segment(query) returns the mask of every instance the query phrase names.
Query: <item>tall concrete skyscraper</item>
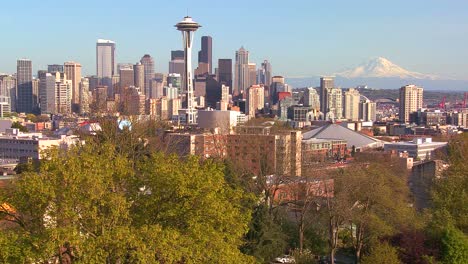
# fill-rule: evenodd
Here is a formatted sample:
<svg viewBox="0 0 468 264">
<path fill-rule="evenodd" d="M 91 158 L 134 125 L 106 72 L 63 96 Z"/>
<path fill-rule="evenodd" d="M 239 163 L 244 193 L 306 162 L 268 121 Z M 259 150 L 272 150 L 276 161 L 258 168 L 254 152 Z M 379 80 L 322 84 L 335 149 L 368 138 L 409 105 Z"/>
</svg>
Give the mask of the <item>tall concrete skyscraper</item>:
<svg viewBox="0 0 468 264">
<path fill-rule="evenodd" d="M 348 120 L 355 121 L 359 120 L 359 109 L 360 95 L 359 91 L 353 88 L 351 88 L 344 92 L 344 100 L 343 98 L 344 105 L 344 118 Z"/>
<path fill-rule="evenodd" d="M 218 82 L 227 86 L 229 86 L 230 92 L 231 94 L 233 89 L 232 84 L 232 59 L 219 59 L 218 62 Z"/>
<path fill-rule="evenodd" d="M 400 88 L 399 95 L 399 104 L 400 102 L 399 111 L 399 117 L 400 121 L 405 123 L 410 121 L 410 114 L 417 111 L 417 110 L 422 108 L 423 104 L 423 88 L 419 87 L 415 85 L 407 85 Z"/>
<path fill-rule="evenodd" d="M 119 76 L 120 76 L 119 86 L 120 90 L 120 94 L 124 93 L 125 90 L 132 86 L 135 86 L 134 73 L 134 72 L 133 68 L 125 67 L 127 68 L 122 68 L 121 67 Z"/>
<path fill-rule="evenodd" d="M 74 62 L 65 62 L 64 65 L 64 72 L 65 72 L 68 79 L 72 81 L 72 87 L 71 94 L 72 102 L 71 100 L 72 111 L 77 113 L 78 111 L 79 113 L 79 101 L 80 103 L 79 94 L 79 84 L 81 80 L 81 64 Z"/>
<path fill-rule="evenodd" d="M 202 36 L 201 41 L 201 49 L 198 54 L 198 63 L 206 63 L 208 66 L 208 73 L 211 74 L 212 72 L 212 37 L 210 36 Z"/>
<path fill-rule="evenodd" d="M 144 64 L 144 77 L 145 81 L 144 85 L 144 89 L 140 89 L 149 99 L 150 91 L 150 84 L 151 80 L 154 76 L 155 70 L 155 64 L 154 60 L 149 54 L 145 54 L 141 59 L 140 61 L 143 66 Z"/>
<path fill-rule="evenodd" d="M 144 89 L 145 80 L 144 65 L 139 62 L 133 66 L 134 72 L 134 85 L 142 90 Z"/>
<path fill-rule="evenodd" d="M 17 112 L 32 113 L 33 109 L 33 98 L 32 75 L 32 64 L 31 60 L 27 59 L 21 59 L 17 61 L 17 104 L 16 108 Z"/>
<path fill-rule="evenodd" d="M 320 91 L 319 89 L 320 98 L 321 112 L 325 114 L 327 113 L 328 106 L 327 103 L 327 90 L 333 88 L 334 88 L 334 81 L 333 77 L 321 77 L 320 80 Z"/>
<path fill-rule="evenodd" d="M 100 84 L 108 87 L 107 92 L 108 90 L 108 96 L 112 98 L 114 91 L 112 80 L 113 76 L 117 74 L 115 52 L 116 46 L 115 42 L 110 40 L 98 39 L 96 46 L 96 75 L 100 80 Z"/>
<path fill-rule="evenodd" d="M 56 76 L 50 73 L 40 71 L 38 75 L 40 81 L 39 86 L 39 96 L 41 113 L 46 114 L 46 113 L 51 114 L 56 112 L 56 104 L 55 102 L 56 94 L 55 90 L 56 86 Z"/>
<path fill-rule="evenodd" d="M 242 47 L 237 51 L 236 50 L 235 67 L 235 73 L 234 88 L 233 92 L 236 96 L 246 92 L 246 89 L 250 88 L 249 87 L 249 52 Z"/>
<path fill-rule="evenodd" d="M 116 67 L 115 50 L 116 46 L 115 42 L 110 40 L 98 39 L 96 46 L 96 73 L 99 78 L 112 78 L 116 73 Z"/>
<path fill-rule="evenodd" d="M 258 84 L 257 81 L 257 73 L 256 64 L 254 63 L 249 63 L 248 66 L 248 77 L 249 75 L 248 82 L 248 86 L 246 87 L 250 87 L 254 85 Z"/>
<path fill-rule="evenodd" d="M 272 71 L 270 62 L 268 60 L 264 60 L 264 62 L 262 62 L 261 67 L 258 72 L 258 83 L 269 87 L 271 85 L 272 79 Z"/>
<path fill-rule="evenodd" d="M 196 123 L 196 115 L 194 107 L 193 84 L 191 58 L 193 40 L 194 32 L 201 26 L 190 17 L 186 16 L 182 21 L 176 24 L 177 30 L 181 31 L 183 36 L 184 45 L 185 65 L 185 76 L 184 81 L 187 92 L 187 124 L 192 124 Z"/>
</svg>

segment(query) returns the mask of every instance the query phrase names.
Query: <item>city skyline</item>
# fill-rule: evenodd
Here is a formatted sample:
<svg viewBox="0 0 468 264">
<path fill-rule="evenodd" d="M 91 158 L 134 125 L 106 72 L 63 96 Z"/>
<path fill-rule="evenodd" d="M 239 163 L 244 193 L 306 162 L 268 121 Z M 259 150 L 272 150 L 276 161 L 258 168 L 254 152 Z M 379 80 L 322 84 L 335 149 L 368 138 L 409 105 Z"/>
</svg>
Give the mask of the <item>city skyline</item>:
<svg viewBox="0 0 468 264">
<path fill-rule="evenodd" d="M 206 26 L 200 30 L 194 44 L 194 51 L 200 50 L 200 36 L 213 36 L 213 61 L 222 58 L 234 58 L 236 50 L 243 46 L 251 52 L 251 61 L 259 65 L 266 58 L 275 66 L 275 73 L 289 77 L 297 76 L 328 75 L 354 66 L 370 57 L 380 56 L 385 57 L 411 70 L 459 79 L 468 79 L 468 63 L 465 59 L 468 52 L 462 45 L 468 40 L 467 28 L 468 20 L 461 10 L 466 10 L 468 3 L 425 1 L 422 7 L 417 1 L 404 4 L 400 1 L 385 4 L 362 1 L 336 4 L 296 1 L 287 6 L 260 2 L 249 5 L 250 9 L 243 8 L 240 2 L 223 4 L 202 2 L 195 5 L 185 1 L 176 1 L 175 5 L 155 8 L 141 8 L 142 6 L 153 7 L 149 1 L 138 1 L 127 9 L 113 1 L 114 5 L 106 5 L 109 1 L 101 1 L 91 8 L 85 8 L 87 0 L 78 7 L 48 6 L 50 12 L 69 18 L 81 17 L 85 11 L 89 18 L 76 23 L 74 19 L 64 19 L 51 31 L 23 29 L 32 26 L 32 21 L 42 19 L 45 10 L 42 4 L 33 2 L 23 9 L 25 20 L 13 20 L 15 12 L 5 14 L 0 20 L 9 26 L 5 33 L 17 41 L 5 42 L 0 65 L 0 72 L 14 73 L 16 59 L 27 58 L 32 60 L 34 73 L 48 64 L 76 61 L 82 65 L 83 75 L 94 75 L 94 43 L 98 38 L 111 39 L 117 43 L 116 52 L 117 61 L 121 63 L 136 63 L 143 54 L 150 54 L 156 60 L 155 71 L 167 73 L 167 63 L 170 59 L 170 51 L 178 49 L 180 45 L 179 34 L 170 30 L 175 19 L 184 15 L 187 10 L 179 7 L 186 6 L 189 14 Z M 4 8 L 14 10 L 20 8 L 19 3 L 5 3 Z M 256 13 L 247 20 L 235 15 L 245 11 L 246 15 Z M 277 12 L 288 19 L 276 19 L 268 15 Z M 92 15 L 106 8 L 110 11 L 102 16 Z M 263 26 L 258 30 L 251 30 L 248 26 L 253 24 Z M 305 20 L 308 27 L 305 35 L 301 28 Z M 263 8 L 265 14 L 259 14 L 259 8 Z M 328 5 L 334 7 L 327 14 Z M 284 50 L 285 42 L 290 48 Z M 147 37 L 141 42 L 141 36 Z M 121 20 L 126 23 L 116 23 Z"/>
</svg>

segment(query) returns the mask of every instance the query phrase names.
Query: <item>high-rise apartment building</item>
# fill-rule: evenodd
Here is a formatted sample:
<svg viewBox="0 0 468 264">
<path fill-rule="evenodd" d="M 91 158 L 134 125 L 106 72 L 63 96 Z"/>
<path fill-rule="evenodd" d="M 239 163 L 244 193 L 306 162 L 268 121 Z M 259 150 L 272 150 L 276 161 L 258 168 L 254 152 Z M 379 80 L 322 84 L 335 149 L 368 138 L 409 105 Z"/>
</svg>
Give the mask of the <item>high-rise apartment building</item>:
<svg viewBox="0 0 468 264">
<path fill-rule="evenodd" d="M 210 75 L 212 72 L 212 37 L 210 36 L 202 36 L 201 41 L 201 49 L 198 54 L 198 63 L 206 63 L 208 72 Z"/>
<path fill-rule="evenodd" d="M 320 108 L 320 97 L 316 90 L 312 87 L 308 87 L 310 88 L 307 88 L 304 94 L 304 105 L 307 106 L 308 106 L 315 110 L 319 110 Z"/>
<path fill-rule="evenodd" d="M 360 95 L 359 91 L 353 88 L 351 88 L 344 92 L 344 118 L 351 121 L 357 121 L 359 118 L 359 109 Z"/>
<path fill-rule="evenodd" d="M 328 109 L 327 100 L 327 90 L 333 88 L 334 88 L 334 81 L 333 77 L 321 77 L 320 80 L 320 88 L 319 92 L 320 96 L 320 101 L 321 109 L 320 109 L 322 113 L 326 114 Z"/>
<path fill-rule="evenodd" d="M 230 87 L 230 93 L 232 93 L 232 88 L 233 90 L 232 83 L 232 59 L 219 59 L 218 62 L 218 82 L 222 84 L 226 85 Z"/>
<path fill-rule="evenodd" d="M 343 102 L 342 94 L 342 90 L 339 88 L 328 88 L 330 89 L 326 89 L 327 100 L 326 101 L 326 106 L 327 106 L 325 114 L 326 119 L 329 120 L 342 119 L 343 115 L 342 100 Z"/>
<path fill-rule="evenodd" d="M 156 99 L 160 98 L 164 96 L 164 81 L 161 79 L 155 79 L 151 80 L 151 87 L 150 98 L 155 99 Z"/>
<path fill-rule="evenodd" d="M 171 87 L 177 88 L 178 89 L 178 93 L 181 93 L 182 82 L 182 78 L 180 74 L 174 73 L 169 73 L 167 77 L 167 85 Z"/>
<path fill-rule="evenodd" d="M 250 80 L 249 79 L 249 52 L 242 47 L 237 51 L 236 50 L 235 69 L 235 76 L 233 94 L 237 96 L 241 94 L 241 93 L 245 93 L 246 91 L 249 87 Z"/>
<path fill-rule="evenodd" d="M 247 103 L 246 109 L 246 113 L 250 118 L 254 118 L 256 113 L 258 110 L 262 110 L 264 107 L 264 87 L 259 85 L 253 85 L 248 89 L 246 101 Z"/>
<path fill-rule="evenodd" d="M 410 121 L 410 113 L 415 112 L 423 107 L 423 88 L 419 87 L 415 85 L 407 85 L 400 88 L 399 95 L 399 104 L 400 102 L 399 111 L 399 117 L 400 121 L 406 123 Z"/>
<path fill-rule="evenodd" d="M 91 98 L 89 87 L 90 86 L 88 78 L 82 78 L 80 82 L 79 92 L 80 104 L 80 112 L 81 114 L 88 113 L 90 112 L 90 108 Z"/>
<path fill-rule="evenodd" d="M 149 54 L 145 54 L 141 59 L 140 61 L 143 66 L 144 64 L 144 77 L 145 81 L 144 85 L 144 89 L 140 89 L 149 99 L 150 89 L 150 82 L 153 77 L 154 77 L 155 69 L 155 64 L 154 60 Z"/>
<path fill-rule="evenodd" d="M 56 80 L 55 91 L 55 99 L 56 113 L 64 114 L 68 114 L 71 113 L 71 94 L 72 82 L 69 80 L 62 80 L 64 79 L 60 80 L 61 81 Z"/>
<path fill-rule="evenodd" d="M 221 84 L 221 101 L 227 103 L 229 103 L 229 87 L 223 84 Z"/>
<path fill-rule="evenodd" d="M 16 75 L 17 81 L 17 103 L 16 108 L 17 112 L 33 113 L 33 98 L 32 75 L 32 64 L 31 60 L 25 59 L 21 59 L 17 61 L 17 77 Z"/>
<path fill-rule="evenodd" d="M 359 119 L 363 121 L 376 121 L 376 103 L 369 100 L 364 100 L 359 103 Z"/>
<path fill-rule="evenodd" d="M 10 75 L 4 75 L 0 76 L 0 95 L 2 98 L 2 102 L 7 102 L 9 106 L 9 110 L 12 112 L 16 112 L 16 78 Z"/>
<path fill-rule="evenodd" d="M 179 93 L 177 88 L 176 87 L 168 86 L 166 87 L 164 87 L 164 96 L 169 100 L 174 99 L 179 97 Z"/>
<path fill-rule="evenodd" d="M 71 96 L 72 111 L 74 112 L 78 112 L 79 110 L 79 105 L 80 101 L 79 96 L 79 84 L 81 80 L 81 64 L 74 62 L 65 62 L 64 65 L 64 72 L 65 72 L 68 79 L 72 81 L 72 85 Z"/>
</svg>

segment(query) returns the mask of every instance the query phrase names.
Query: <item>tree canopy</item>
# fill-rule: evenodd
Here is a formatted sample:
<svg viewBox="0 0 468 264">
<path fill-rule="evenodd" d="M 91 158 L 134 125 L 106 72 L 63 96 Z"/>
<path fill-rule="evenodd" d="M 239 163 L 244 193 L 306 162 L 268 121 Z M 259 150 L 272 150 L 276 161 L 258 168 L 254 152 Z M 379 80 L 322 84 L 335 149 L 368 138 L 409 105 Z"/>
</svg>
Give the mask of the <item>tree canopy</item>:
<svg viewBox="0 0 468 264">
<path fill-rule="evenodd" d="M 243 242 L 242 237 L 247 232 L 251 210 L 242 206 L 241 200 L 247 195 L 242 189 L 233 187 L 225 182 L 223 164 L 210 160 L 202 162 L 195 158 L 182 160 L 177 157 L 156 153 L 140 158 L 134 167 L 131 160 L 117 151 L 115 145 L 105 143 L 77 146 L 65 152 L 54 149 L 49 151 L 37 170 L 25 172 L 6 189 L 1 194 L 2 203 L 14 208 L 14 212 L 2 212 L 3 219 L 17 224 L 7 232 L 0 232 L 0 244 L 9 249 L 0 252 L 0 259 L 6 263 L 37 262 L 59 258 L 71 258 L 80 263 L 136 263 L 211 263 L 220 261 L 226 263 L 253 262 L 253 258 L 242 254 L 239 248 Z"/>
</svg>

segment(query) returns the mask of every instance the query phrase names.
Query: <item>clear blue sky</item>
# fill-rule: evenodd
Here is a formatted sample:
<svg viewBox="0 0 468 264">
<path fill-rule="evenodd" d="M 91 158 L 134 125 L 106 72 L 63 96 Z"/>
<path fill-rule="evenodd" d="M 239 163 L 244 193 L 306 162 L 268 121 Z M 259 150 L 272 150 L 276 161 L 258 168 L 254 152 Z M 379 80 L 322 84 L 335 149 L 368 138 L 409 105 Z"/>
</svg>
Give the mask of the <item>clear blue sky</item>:
<svg viewBox="0 0 468 264">
<path fill-rule="evenodd" d="M 84 74 L 95 74 L 95 43 L 98 38 L 110 39 L 117 42 L 117 62 L 137 62 L 145 52 L 150 54 L 156 59 L 156 71 L 167 72 L 170 50 L 182 48 L 181 35 L 172 27 L 188 13 L 203 26 L 195 35 L 194 57 L 199 48 L 201 35 L 211 35 L 213 39 L 213 58 L 234 58 L 235 50 L 242 45 L 250 51 L 252 61 L 258 63 L 264 59 L 270 59 L 275 74 L 287 76 L 302 76 L 334 73 L 361 63 L 371 57 L 382 56 L 410 70 L 464 79 L 468 79 L 468 0 L 408 0 L 376 1 L 290 0 L 286 1 L 240 0 L 187 1 L 175 0 L 170 1 L 142 0 L 80 0 L 76 1 L 28 0 L 2 1 L 0 22 L 2 26 L 0 48 L 0 72 L 16 72 L 16 58 L 30 58 L 33 62 L 34 71 L 44 69 L 45 65 L 72 60 L 82 63 Z"/>
</svg>

